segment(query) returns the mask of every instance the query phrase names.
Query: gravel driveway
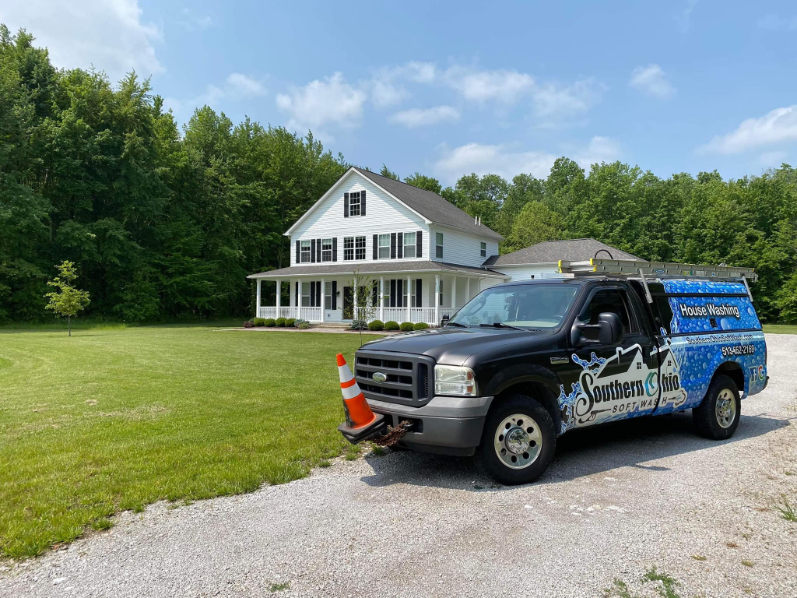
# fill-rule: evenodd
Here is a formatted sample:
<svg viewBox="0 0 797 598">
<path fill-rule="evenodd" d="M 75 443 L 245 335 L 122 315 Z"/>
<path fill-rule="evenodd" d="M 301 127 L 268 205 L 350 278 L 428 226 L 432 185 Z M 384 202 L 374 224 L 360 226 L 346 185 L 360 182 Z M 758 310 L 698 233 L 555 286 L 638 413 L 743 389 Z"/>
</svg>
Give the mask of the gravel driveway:
<svg viewBox="0 0 797 598">
<path fill-rule="evenodd" d="M 159 503 L 140 515 L 122 514 L 112 530 L 91 536 L 41 558 L 5 567 L 0 574 L 0 596 L 106 596 L 116 598 L 150 596 L 481 596 L 515 594 L 527 596 L 663 596 L 664 582 L 641 580 L 654 566 L 678 596 L 797 596 L 797 522 L 787 522 L 776 508 L 786 494 L 797 509 L 797 389 L 793 361 L 797 351 L 797 336 L 768 335 L 771 387 L 743 403 L 743 416 L 735 438 L 725 442 L 704 441 L 693 433 L 690 414 L 620 423 L 563 437 L 550 470 L 534 485 L 511 488 L 496 487 L 475 470 L 470 460 L 397 452 L 347 462 L 341 460 L 303 480 L 241 496 L 216 499 L 174 509 Z"/>
</svg>

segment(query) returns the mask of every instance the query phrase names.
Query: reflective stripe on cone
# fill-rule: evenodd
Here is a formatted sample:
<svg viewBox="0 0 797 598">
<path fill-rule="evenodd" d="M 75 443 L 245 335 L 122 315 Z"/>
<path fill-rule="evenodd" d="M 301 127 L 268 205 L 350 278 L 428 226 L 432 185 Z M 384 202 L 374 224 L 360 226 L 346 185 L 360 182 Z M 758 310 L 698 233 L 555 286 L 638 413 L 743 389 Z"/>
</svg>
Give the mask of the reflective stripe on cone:
<svg viewBox="0 0 797 598">
<path fill-rule="evenodd" d="M 342 395 L 348 421 L 353 429 L 359 428 L 369 425 L 375 421 L 376 417 L 370 408 L 367 402 L 342 354 L 337 354 L 337 363 L 339 370 L 339 375 Z"/>
</svg>

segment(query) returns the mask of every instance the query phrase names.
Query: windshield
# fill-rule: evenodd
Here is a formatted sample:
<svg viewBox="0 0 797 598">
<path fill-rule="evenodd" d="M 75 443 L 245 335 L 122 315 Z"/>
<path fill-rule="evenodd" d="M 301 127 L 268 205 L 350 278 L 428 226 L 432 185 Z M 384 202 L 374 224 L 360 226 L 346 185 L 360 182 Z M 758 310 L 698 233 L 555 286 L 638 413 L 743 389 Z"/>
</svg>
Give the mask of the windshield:
<svg viewBox="0 0 797 598">
<path fill-rule="evenodd" d="M 470 327 L 477 327 L 485 325 L 502 325 L 526 328 L 555 328 L 560 324 L 568 309 L 578 288 L 574 285 L 556 284 L 532 284 L 528 285 L 499 286 L 488 289 L 478 295 L 466 305 L 451 319 L 451 323 Z"/>
</svg>

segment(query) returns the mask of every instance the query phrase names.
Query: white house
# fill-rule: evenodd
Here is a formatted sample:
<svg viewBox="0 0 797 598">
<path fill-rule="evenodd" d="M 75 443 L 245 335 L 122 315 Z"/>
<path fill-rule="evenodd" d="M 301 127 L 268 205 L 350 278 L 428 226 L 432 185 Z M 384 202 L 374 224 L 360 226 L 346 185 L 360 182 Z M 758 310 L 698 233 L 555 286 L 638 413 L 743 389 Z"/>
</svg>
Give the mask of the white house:
<svg viewBox="0 0 797 598">
<path fill-rule="evenodd" d="M 383 321 L 439 323 L 444 316 L 451 315 L 484 288 L 518 278 L 528 278 L 531 272 L 557 272 L 558 259 L 590 259 L 584 252 L 598 249 L 616 250 L 590 239 L 590 245 L 577 257 L 573 254 L 557 258 L 556 263 L 517 262 L 527 258 L 510 258 L 526 250 L 498 257 L 498 244 L 503 237 L 436 194 L 353 166 L 284 234 L 291 238 L 291 267 L 249 275 L 257 284 L 257 316 L 264 318 L 301 318 L 313 323 L 350 321 L 357 293 L 368 293 L 376 307 L 374 317 Z M 272 305 L 262 306 L 262 297 L 273 295 Z M 631 259 L 627 253 L 619 252 L 615 259 Z M 354 289 L 354 277 L 359 277 L 360 289 Z"/>
</svg>

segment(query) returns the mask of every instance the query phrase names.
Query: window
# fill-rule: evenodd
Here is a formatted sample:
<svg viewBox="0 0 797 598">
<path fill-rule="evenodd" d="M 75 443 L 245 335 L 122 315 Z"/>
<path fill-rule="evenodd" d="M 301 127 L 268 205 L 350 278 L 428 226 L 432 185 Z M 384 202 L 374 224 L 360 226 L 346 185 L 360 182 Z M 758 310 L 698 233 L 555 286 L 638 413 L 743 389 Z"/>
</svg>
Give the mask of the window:
<svg viewBox="0 0 797 598">
<path fill-rule="evenodd" d="M 486 257 L 487 255 L 487 246 L 486 242 L 481 242 L 480 247 L 480 253 L 481 257 Z"/>
<path fill-rule="evenodd" d="M 361 216 L 361 196 L 360 192 L 351 192 L 349 195 L 349 216 Z"/>
<path fill-rule="evenodd" d="M 617 314 L 620 318 L 623 326 L 623 334 L 630 332 L 636 332 L 637 328 L 634 321 L 629 316 L 628 300 L 625 292 L 619 289 L 608 289 L 597 291 L 585 306 L 578 318 L 583 322 L 591 324 L 597 324 L 599 320 L 599 314 L 608 312 Z M 590 338 L 586 334 L 584 338 Z"/>
<path fill-rule="evenodd" d="M 441 259 L 444 257 L 443 250 L 443 233 L 436 233 L 436 258 Z"/>
<path fill-rule="evenodd" d="M 311 307 L 311 286 L 310 282 L 301 282 L 301 307 Z"/>
<path fill-rule="evenodd" d="M 359 260 L 365 259 L 365 239 L 364 235 L 359 237 L 344 237 L 344 260 L 349 261 L 356 259 Z"/>
<path fill-rule="evenodd" d="M 300 246 L 300 263 L 309 263 L 311 260 L 311 243 L 308 239 L 308 241 L 301 241 Z"/>
<path fill-rule="evenodd" d="M 403 256 L 406 258 L 416 258 L 416 235 L 415 231 L 410 233 L 404 233 L 403 238 Z"/>
<path fill-rule="evenodd" d="M 477 327 L 481 324 L 491 325 L 498 322 L 513 326 L 533 328 L 555 328 L 561 324 L 569 310 L 578 289 L 577 285 L 557 283 L 548 284 L 497 286 L 489 288 L 478 295 L 457 312 L 451 321 L 470 327 Z"/>
<path fill-rule="evenodd" d="M 332 282 L 325 282 L 324 291 L 324 308 L 328 310 L 332 309 Z"/>
<path fill-rule="evenodd" d="M 333 243 L 331 238 L 327 239 L 322 239 L 321 243 L 322 247 L 321 254 L 322 262 L 331 262 L 333 257 L 333 253 L 332 248 Z"/>
<path fill-rule="evenodd" d="M 378 234 L 378 259 L 390 259 L 390 234 Z"/>
</svg>

